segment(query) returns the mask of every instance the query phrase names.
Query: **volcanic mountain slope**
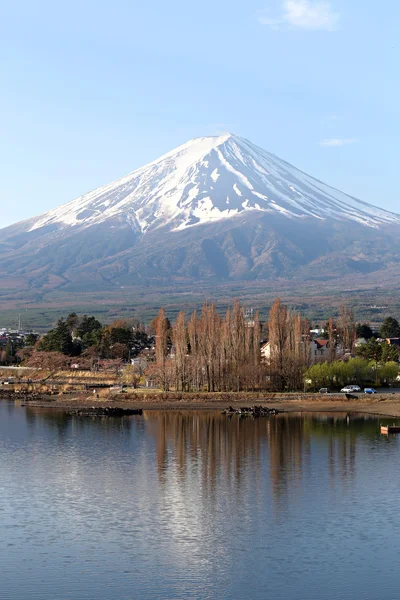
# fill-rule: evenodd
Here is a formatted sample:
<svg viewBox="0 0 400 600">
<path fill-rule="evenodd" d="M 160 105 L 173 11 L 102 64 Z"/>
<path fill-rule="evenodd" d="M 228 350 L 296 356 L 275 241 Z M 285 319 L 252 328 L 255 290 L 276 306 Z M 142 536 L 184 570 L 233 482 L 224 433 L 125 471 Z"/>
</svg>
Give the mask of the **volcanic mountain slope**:
<svg viewBox="0 0 400 600">
<path fill-rule="evenodd" d="M 351 273 L 366 275 L 397 264 L 400 256 L 400 216 L 365 203 L 326 185 L 244 139 L 228 134 L 223 136 L 194 139 L 125 177 L 78 198 L 43 215 L 0 230 L 0 288 L 71 289 L 111 289 L 143 282 L 157 282 L 176 279 L 192 282 L 204 279 L 229 280 L 285 278 L 325 279 Z"/>
</svg>

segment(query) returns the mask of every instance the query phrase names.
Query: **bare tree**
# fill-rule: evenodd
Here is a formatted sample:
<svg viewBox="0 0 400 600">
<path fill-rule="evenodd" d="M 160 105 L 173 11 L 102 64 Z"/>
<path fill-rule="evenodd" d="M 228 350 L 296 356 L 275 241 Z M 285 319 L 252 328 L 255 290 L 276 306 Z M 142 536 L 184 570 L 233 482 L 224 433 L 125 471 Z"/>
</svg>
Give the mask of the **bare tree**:
<svg viewBox="0 0 400 600">
<path fill-rule="evenodd" d="M 185 319 L 185 313 L 181 311 L 178 315 L 173 329 L 172 336 L 174 346 L 175 354 L 176 380 L 175 386 L 177 391 L 184 391 L 186 387 L 186 358 L 188 349 L 187 338 L 187 333 Z"/>
<path fill-rule="evenodd" d="M 168 339 L 169 323 L 165 313 L 165 309 L 161 308 L 158 314 L 155 325 L 156 337 L 155 350 L 157 367 L 160 369 L 163 376 L 163 389 L 167 390 L 166 365 L 166 359 L 168 352 Z"/>
<path fill-rule="evenodd" d="M 270 350 L 269 370 L 272 383 L 277 390 L 301 388 L 303 371 L 310 361 L 310 323 L 299 314 L 295 314 L 282 304 L 278 297 L 270 308 L 268 323 Z"/>
</svg>

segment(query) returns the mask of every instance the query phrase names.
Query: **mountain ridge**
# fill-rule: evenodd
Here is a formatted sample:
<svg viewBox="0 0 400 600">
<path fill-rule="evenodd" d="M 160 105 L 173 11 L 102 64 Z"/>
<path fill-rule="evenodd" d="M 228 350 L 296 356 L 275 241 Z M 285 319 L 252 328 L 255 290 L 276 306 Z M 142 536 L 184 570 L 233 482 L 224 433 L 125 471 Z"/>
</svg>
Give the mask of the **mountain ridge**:
<svg viewBox="0 0 400 600">
<path fill-rule="evenodd" d="M 400 216 L 356 199 L 310 176 L 276 156 L 233 134 L 193 139 L 148 164 L 109 184 L 96 189 L 46 213 L 0 230 L 0 290 L 11 287 L 43 293 L 57 289 L 116 289 L 123 285 L 158 284 L 164 281 L 185 280 L 191 286 L 200 281 L 237 281 L 282 279 L 313 280 L 339 279 L 343 274 L 367 277 L 387 268 L 396 273 L 400 255 Z"/>
<path fill-rule="evenodd" d="M 224 135 L 195 138 L 129 174 L 83 195 L 34 219 L 29 232 L 54 223 L 57 227 L 72 226 L 91 226 L 115 217 L 124 218 L 133 229 L 143 234 L 149 229 L 170 224 L 172 230 L 178 230 L 198 224 L 225 218 L 230 218 L 245 211 L 280 212 L 289 218 L 300 218 L 305 217 L 341 219 L 357 221 L 369 226 L 377 226 L 383 223 L 400 222 L 400 216 L 358 200 L 304 173 L 278 157 L 261 149 L 247 140 L 229 133 Z"/>
</svg>

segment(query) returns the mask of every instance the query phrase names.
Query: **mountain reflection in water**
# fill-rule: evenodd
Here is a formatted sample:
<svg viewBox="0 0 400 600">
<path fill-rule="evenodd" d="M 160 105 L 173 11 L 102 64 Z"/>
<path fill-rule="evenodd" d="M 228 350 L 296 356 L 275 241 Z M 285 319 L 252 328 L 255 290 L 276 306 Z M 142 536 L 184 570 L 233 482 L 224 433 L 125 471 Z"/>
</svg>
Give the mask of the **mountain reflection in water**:
<svg viewBox="0 0 400 600">
<path fill-rule="evenodd" d="M 287 414 L 258 419 L 231 417 L 208 411 L 145 411 L 144 415 L 122 418 L 81 418 L 50 410 L 21 407 L 0 401 L 0 558 L 3 564 L 2 587 L 6 598 L 89 598 L 202 599 L 221 598 L 332 600 L 347 599 L 372 600 L 384 593 L 389 599 L 397 589 L 397 562 L 399 546 L 395 535 L 389 548 L 385 540 L 397 530 L 399 438 L 379 436 L 379 419 L 343 413 Z"/>
</svg>

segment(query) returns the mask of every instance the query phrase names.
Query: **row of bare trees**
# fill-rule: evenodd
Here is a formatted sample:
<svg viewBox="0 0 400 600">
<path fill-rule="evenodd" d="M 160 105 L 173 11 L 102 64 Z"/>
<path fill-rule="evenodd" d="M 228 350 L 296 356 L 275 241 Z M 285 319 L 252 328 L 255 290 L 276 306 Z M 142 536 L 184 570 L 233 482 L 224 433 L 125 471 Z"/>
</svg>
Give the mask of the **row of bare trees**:
<svg viewBox="0 0 400 600">
<path fill-rule="evenodd" d="M 353 311 L 344 305 L 339 308 L 338 320 L 335 322 L 331 316 L 327 324 L 327 330 L 330 352 L 330 363 L 335 359 L 335 348 L 340 350 L 341 353 L 354 353 L 355 345 L 357 339 L 356 326 Z"/>
<path fill-rule="evenodd" d="M 260 351 L 261 327 L 258 313 L 250 319 L 246 318 L 244 308 L 235 300 L 233 307 L 228 309 L 224 317 L 219 315 L 214 304 L 204 304 L 200 313 L 194 311 L 187 319 L 184 312 L 179 313 L 171 330 L 164 309 L 160 310 L 155 324 L 156 336 L 156 364 L 152 371 L 165 390 L 172 386 L 178 391 L 204 390 L 212 392 L 217 391 L 246 390 L 263 388 L 262 380 L 265 375 L 265 369 L 261 368 Z"/>
<path fill-rule="evenodd" d="M 268 320 L 264 325 L 263 332 L 269 343 L 263 360 L 261 354 L 261 325 L 258 313 L 250 317 L 236 299 L 232 308 L 228 308 L 223 318 L 218 314 L 214 304 L 205 303 L 199 314 L 196 310 L 187 318 L 184 312 L 180 312 L 172 328 L 163 307 L 155 321 L 155 364 L 150 367 L 149 373 L 165 391 L 172 388 L 178 391 L 235 391 L 303 389 L 304 371 L 313 361 L 309 321 L 283 304 L 278 297 L 271 307 Z M 337 321 L 330 319 L 327 325 L 327 336 L 329 344 L 329 361 L 336 360 L 338 348 L 352 352 L 356 337 L 353 313 L 345 307 L 341 307 Z"/>
<path fill-rule="evenodd" d="M 303 371 L 309 365 L 312 358 L 310 354 L 310 324 L 308 320 L 303 318 L 299 313 L 295 313 L 286 306 L 281 303 L 280 299 L 276 299 L 269 312 L 268 324 L 269 344 L 269 356 L 267 362 L 269 373 L 269 381 L 272 388 L 280 391 L 286 388 L 294 390 L 302 389 L 303 384 Z"/>
<path fill-rule="evenodd" d="M 304 370 L 316 359 L 312 355 L 314 348 L 311 344 L 310 325 L 309 321 L 282 304 L 278 297 L 273 304 L 270 311 L 268 321 L 268 331 L 270 347 L 270 358 L 268 362 L 270 376 L 269 380 L 273 389 L 280 390 L 286 389 L 297 390 L 301 389 L 304 384 Z M 327 323 L 325 332 L 328 345 L 328 355 L 323 358 L 329 363 L 353 355 L 357 337 L 353 311 L 342 305 L 339 309 L 337 320 L 330 318 Z"/>
</svg>

